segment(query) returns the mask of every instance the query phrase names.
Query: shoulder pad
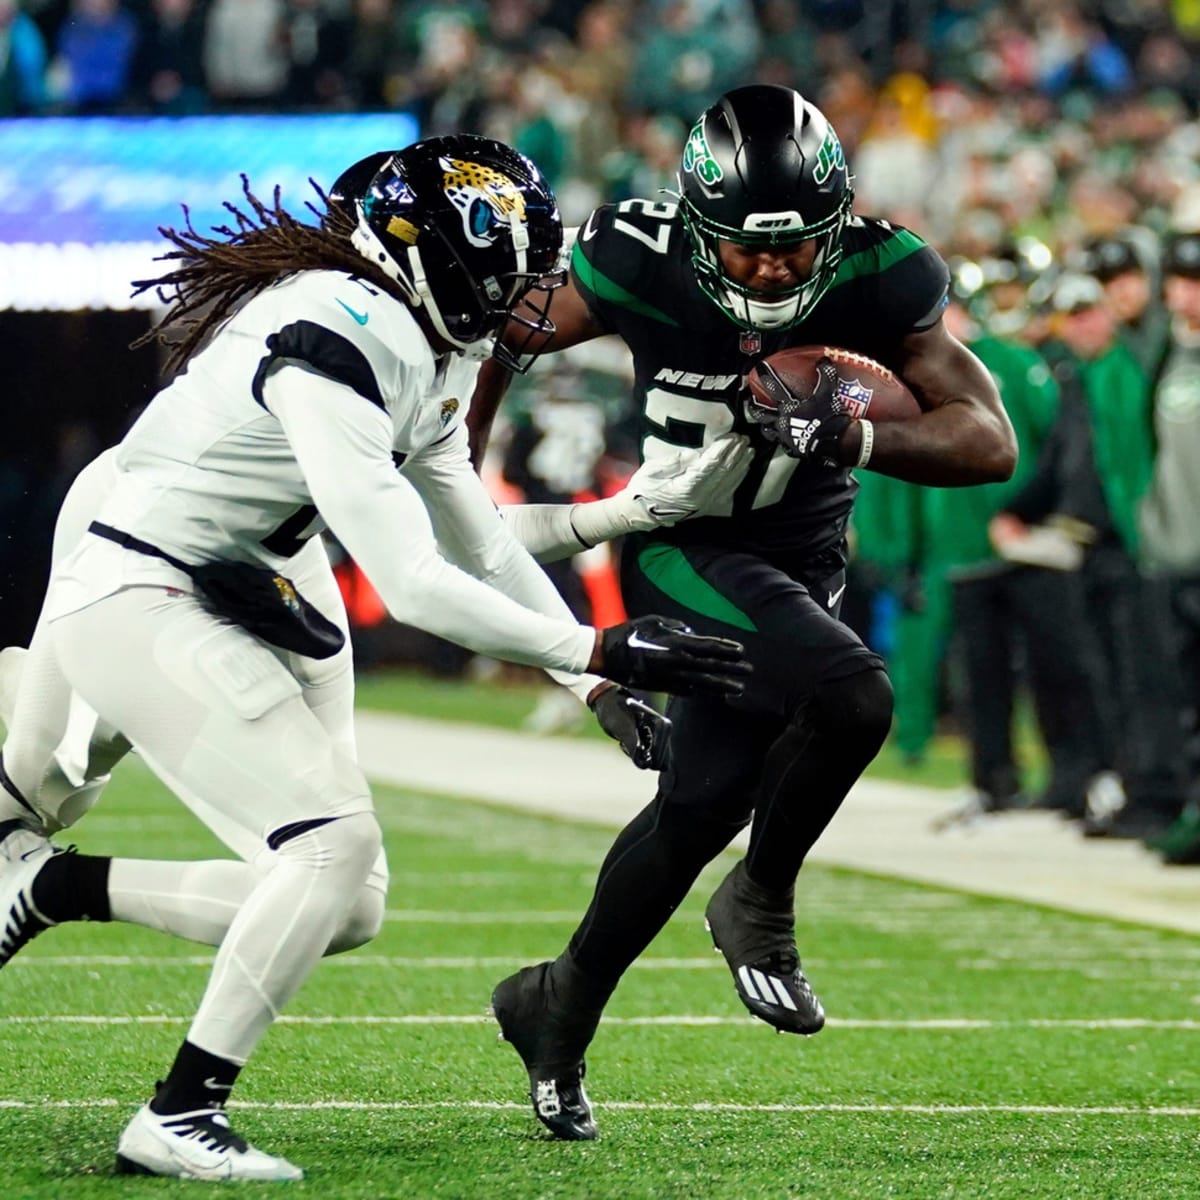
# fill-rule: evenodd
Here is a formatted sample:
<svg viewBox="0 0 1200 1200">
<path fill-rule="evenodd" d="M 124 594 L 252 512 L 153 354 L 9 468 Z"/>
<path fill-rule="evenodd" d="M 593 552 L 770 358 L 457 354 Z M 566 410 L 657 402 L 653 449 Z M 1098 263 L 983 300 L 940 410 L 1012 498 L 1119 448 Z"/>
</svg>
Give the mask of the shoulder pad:
<svg viewBox="0 0 1200 1200">
<path fill-rule="evenodd" d="M 679 324 L 670 313 L 678 299 L 670 282 L 682 261 L 690 259 L 681 223 L 675 218 L 676 204 L 635 199 L 596 208 L 579 231 L 570 260 L 573 280 L 593 311 L 605 319 L 606 310 L 623 309 L 672 325 Z"/>
</svg>

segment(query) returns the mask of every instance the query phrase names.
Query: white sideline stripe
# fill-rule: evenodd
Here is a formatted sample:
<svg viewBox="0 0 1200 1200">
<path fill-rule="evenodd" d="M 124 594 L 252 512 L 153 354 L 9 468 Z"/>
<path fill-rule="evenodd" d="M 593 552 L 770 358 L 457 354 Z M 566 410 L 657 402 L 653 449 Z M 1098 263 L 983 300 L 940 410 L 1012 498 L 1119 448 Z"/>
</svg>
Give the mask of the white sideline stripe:
<svg viewBox="0 0 1200 1200">
<path fill-rule="evenodd" d="M 981 1018 L 940 1018 L 919 1020 L 834 1018 L 827 1021 L 827 1029 L 962 1031 L 1030 1029 L 1051 1029 L 1200 1031 L 1200 1019 L 1158 1019 L 1138 1018 L 997 1020 Z M 491 1024 L 492 1016 L 483 1013 L 476 1015 L 420 1014 L 378 1015 L 279 1015 L 273 1024 L 307 1026 L 421 1026 Z M 0 1015 L 0 1025 L 76 1024 L 81 1025 L 183 1025 L 192 1022 L 193 1016 L 157 1014 L 118 1015 L 79 1014 Z M 606 1026 L 708 1027 L 758 1024 L 749 1014 L 738 1016 L 720 1016 L 680 1014 L 638 1017 L 604 1017 Z"/>
<path fill-rule="evenodd" d="M 683 1103 L 614 1101 L 603 1104 L 604 1111 L 723 1113 L 842 1114 L 984 1115 L 995 1114 L 1062 1116 L 1200 1117 L 1200 1108 L 1177 1106 L 1098 1106 L 994 1104 L 855 1104 L 849 1103 L 803 1104 L 712 1102 Z M 230 1109 L 269 1111 L 316 1111 L 327 1110 L 373 1112 L 454 1110 L 525 1111 L 529 1104 L 510 1101 L 412 1101 L 376 1102 L 333 1100 L 306 1102 L 244 1102 L 230 1101 Z M 0 1099 L 0 1110 L 21 1110 L 133 1108 L 137 1105 L 111 1098 L 75 1100 L 28 1101 Z"/>
<path fill-rule="evenodd" d="M 212 967 L 216 950 L 210 955 L 170 956 L 88 955 L 39 955 L 36 951 L 18 956 L 5 966 L 7 970 L 29 967 L 55 968 L 146 967 Z M 459 956 L 453 957 L 352 954 L 332 956 L 322 960 L 321 969 L 364 967 L 399 967 L 413 969 L 441 969 L 506 968 L 524 965 L 526 958 L 519 956 Z M 1102 971 L 1069 963 L 1024 963 L 1026 971 L 1075 971 L 1092 980 L 1103 979 L 1150 981 L 1156 984 L 1178 983 L 1191 986 L 1200 985 L 1200 973 L 1161 975 L 1149 975 L 1138 965 L 1146 956 L 1133 954 L 1129 960 L 1110 960 L 1126 970 Z M 701 957 L 650 957 L 638 959 L 631 969 L 666 970 L 727 970 L 724 958 L 714 955 Z M 870 958 L 858 960 L 841 959 L 837 965 L 839 969 L 870 970 L 893 970 L 896 965 L 885 960 Z M 980 959 L 956 962 L 955 969 L 988 971 L 1006 969 L 1013 964 L 1002 960 Z M 818 971 L 832 967 L 831 963 L 814 956 L 805 959 L 806 965 Z"/>
<path fill-rule="evenodd" d="M 563 911 L 503 911 L 456 912 L 450 911 L 389 909 L 384 912 L 386 921 L 437 924 L 526 924 L 567 922 L 578 923 L 580 916 L 579 910 Z"/>
<path fill-rule="evenodd" d="M 495 968 L 521 966 L 528 960 L 520 956 L 501 956 L 419 957 L 354 954 L 331 956 L 320 963 L 322 971 L 330 967 L 396 967 L 445 969 L 450 968 Z M 14 958 L 4 969 L 24 967 L 111 967 L 212 966 L 216 950 L 211 955 L 167 956 L 84 955 L 53 956 L 25 955 Z M 723 959 L 707 956 L 700 958 L 679 958 L 663 957 L 638 959 L 633 968 L 649 969 L 727 970 Z"/>
</svg>

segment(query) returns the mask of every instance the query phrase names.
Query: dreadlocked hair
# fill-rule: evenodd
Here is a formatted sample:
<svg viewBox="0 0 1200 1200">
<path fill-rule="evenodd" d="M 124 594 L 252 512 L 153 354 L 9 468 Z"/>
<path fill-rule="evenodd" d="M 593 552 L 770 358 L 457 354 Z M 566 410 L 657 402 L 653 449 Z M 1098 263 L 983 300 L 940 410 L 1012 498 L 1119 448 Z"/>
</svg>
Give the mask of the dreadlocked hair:
<svg viewBox="0 0 1200 1200">
<path fill-rule="evenodd" d="M 179 265 L 155 279 L 133 281 L 134 297 L 153 289 L 168 310 L 155 326 L 131 344 L 132 349 L 157 341 L 168 347 L 167 372 L 179 369 L 206 340 L 241 304 L 282 278 L 303 270 L 332 269 L 363 277 L 392 295 L 402 298 L 391 278 L 355 250 L 349 240 L 356 221 L 347 209 L 331 203 L 323 189 L 310 179 L 323 205 L 321 210 L 308 201 L 305 206 L 321 221 L 319 227 L 304 223 L 281 207 L 279 186 L 275 187 L 270 207 L 256 197 L 243 173 L 242 191 L 250 213 L 228 201 L 223 205 L 236 222 L 212 228 L 213 238 L 194 231 L 189 209 L 184 205 L 185 228 L 160 227 L 159 232 L 176 248 L 155 259 Z"/>
</svg>

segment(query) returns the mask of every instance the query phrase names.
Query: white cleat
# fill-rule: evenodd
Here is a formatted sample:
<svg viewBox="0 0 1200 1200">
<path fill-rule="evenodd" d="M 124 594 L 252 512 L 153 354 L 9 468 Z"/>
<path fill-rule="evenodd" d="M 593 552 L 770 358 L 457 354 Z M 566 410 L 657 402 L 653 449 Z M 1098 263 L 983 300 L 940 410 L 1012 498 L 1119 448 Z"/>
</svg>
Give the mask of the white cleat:
<svg viewBox="0 0 1200 1200">
<path fill-rule="evenodd" d="M 168 1115 L 155 1114 L 146 1104 L 137 1112 L 120 1137 L 117 1148 L 116 1169 L 118 1174 L 150 1175 L 209 1181 L 297 1181 L 303 1179 L 303 1172 L 285 1159 L 269 1155 L 253 1147 L 231 1130 L 226 1113 L 218 1108 Z"/>
<path fill-rule="evenodd" d="M 17 820 L 0 823 L 0 967 L 4 966 L 25 944 L 54 923 L 43 916 L 35 907 L 32 897 L 32 883 L 46 861 L 60 851 L 45 837 Z"/>
</svg>

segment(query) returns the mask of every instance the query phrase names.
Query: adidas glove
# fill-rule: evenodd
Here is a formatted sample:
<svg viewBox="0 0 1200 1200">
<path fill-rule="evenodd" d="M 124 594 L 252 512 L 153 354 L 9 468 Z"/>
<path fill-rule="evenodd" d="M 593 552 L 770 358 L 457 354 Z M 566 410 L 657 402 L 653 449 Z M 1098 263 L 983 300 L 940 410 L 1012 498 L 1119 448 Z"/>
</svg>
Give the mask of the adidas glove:
<svg viewBox="0 0 1200 1200">
<path fill-rule="evenodd" d="M 748 388 L 745 394 L 745 412 L 748 419 L 761 427 L 766 438 L 779 443 L 790 457 L 832 468 L 844 467 L 840 459 L 840 438 L 853 419 L 847 413 L 838 411 L 833 398 L 836 371 L 824 358 L 818 368 L 820 379 L 811 396 L 803 397 L 794 394 L 766 361 L 760 365 L 758 379 L 773 401 L 771 405 L 763 404 Z"/>
<path fill-rule="evenodd" d="M 740 694 L 753 667 L 744 659 L 744 646 L 733 640 L 696 634 L 681 621 L 649 614 L 602 631 L 600 644 L 601 654 L 597 672 L 616 682 L 646 691 L 661 691 L 679 695 L 710 694 L 727 696 Z"/>
<path fill-rule="evenodd" d="M 659 771 L 666 765 L 671 725 L 670 720 L 626 689 L 615 685 L 603 687 L 589 702 L 589 706 L 606 734 L 618 742 L 624 752 L 638 768 Z"/>
</svg>

